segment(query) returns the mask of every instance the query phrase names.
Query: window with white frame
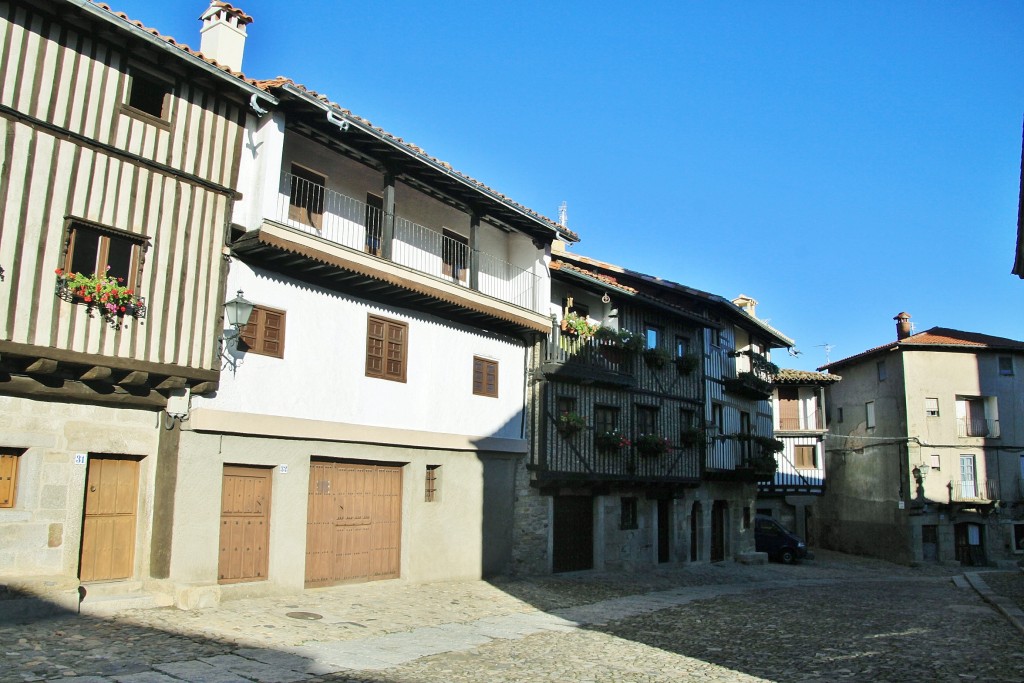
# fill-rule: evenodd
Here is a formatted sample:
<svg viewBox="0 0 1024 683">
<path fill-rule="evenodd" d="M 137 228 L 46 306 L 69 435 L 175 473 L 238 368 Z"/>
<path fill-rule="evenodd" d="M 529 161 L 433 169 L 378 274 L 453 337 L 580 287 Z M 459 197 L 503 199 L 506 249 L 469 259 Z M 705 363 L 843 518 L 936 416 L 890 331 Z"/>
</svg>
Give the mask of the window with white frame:
<svg viewBox="0 0 1024 683">
<path fill-rule="evenodd" d="M 932 469 L 937 470 L 941 470 L 941 457 L 938 453 L 929 455 L 929 464 Z"/>
<path fill-rule="evenodd" d="M 927 417 L 939 417 L 939 405 L 938 398 L 927 397 L 925 400 L 925 413 Z"/>
<path fill-rule="evenodd" d="M 866 427 L 869 429 L 875 428 L 876 424 L 875 415 L 875 406 L 874 401 L 870 401 L 865 403 L 866 415 Z"/>
</svg>

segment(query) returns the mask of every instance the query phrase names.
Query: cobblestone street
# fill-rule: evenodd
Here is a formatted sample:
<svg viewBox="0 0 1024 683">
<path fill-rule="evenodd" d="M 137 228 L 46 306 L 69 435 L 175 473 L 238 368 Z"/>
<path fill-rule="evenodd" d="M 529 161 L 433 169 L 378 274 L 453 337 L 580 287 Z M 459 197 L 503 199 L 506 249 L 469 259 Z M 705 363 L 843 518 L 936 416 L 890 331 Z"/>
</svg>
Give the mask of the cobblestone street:
<svg viewBox="0 0 1024 683">
<path fill-rule="evenodd" d="M 407 585 L 393 581 L 316 590 L 290 596 L 229 601 L 217 608 L 193 612 L 166 609 L 123 612 L 110 618 L 64 617 L 0 627 L 2 662 L 0 681 L 62 680 L 72 683 L 275 682 L 279 681 L 404 683 L 462 681 L 879 681 L 1024 681 L 1024 634 L 962 581 L 957 568 L 909 568 L 823 552 L 817 560 L 799 565 L 746 566 L 729 563 L 679 568 L 643 575 L 583 575 L 514 580 Z M 1019 603 L 1024 591 L 1024 575 L 1020 571 L 981 573 L 1006 597 Z"/>
</svg>

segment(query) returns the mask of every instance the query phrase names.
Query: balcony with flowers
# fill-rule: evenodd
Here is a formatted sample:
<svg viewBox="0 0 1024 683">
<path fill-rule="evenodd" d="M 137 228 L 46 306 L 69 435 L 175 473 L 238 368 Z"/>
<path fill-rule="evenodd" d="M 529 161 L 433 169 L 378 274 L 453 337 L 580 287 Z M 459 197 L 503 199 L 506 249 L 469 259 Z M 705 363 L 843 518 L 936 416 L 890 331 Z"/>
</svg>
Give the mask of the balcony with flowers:
<svg viewBox="0 0 1024 683">
<path fill-rule="evenodd" d="M 77 304 L 83 305 L 90 317 L 97 316 L 115 330 L 124 326 L 126 317 L 141 319 L 146 317 L 145 299 L 136 295 L 133 290 L 125 286 L 123 278 L 105 274 L 90 274 L 67 272 L 60 268 L 55 271 L 56 277 L 56 296 L 62 300 Z"/>
</svg>

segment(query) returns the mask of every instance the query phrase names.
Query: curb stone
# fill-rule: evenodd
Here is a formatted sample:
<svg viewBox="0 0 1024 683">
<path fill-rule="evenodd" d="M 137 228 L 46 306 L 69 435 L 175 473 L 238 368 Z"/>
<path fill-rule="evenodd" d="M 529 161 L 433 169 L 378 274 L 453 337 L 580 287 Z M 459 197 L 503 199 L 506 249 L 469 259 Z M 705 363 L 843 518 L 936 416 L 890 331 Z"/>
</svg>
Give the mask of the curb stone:
<svg viewBox="0 0 1024 683">
<path fill-rule="evenodd" d="M 1004 615 L 1010 623 L 1024 634 L 1024 612 L 1010 600 L 994 593 L 985 582 L 980 572 L 964 573 L 964 578 L 974 589 L 983 600 L 991 605 Z"/>
</svg>

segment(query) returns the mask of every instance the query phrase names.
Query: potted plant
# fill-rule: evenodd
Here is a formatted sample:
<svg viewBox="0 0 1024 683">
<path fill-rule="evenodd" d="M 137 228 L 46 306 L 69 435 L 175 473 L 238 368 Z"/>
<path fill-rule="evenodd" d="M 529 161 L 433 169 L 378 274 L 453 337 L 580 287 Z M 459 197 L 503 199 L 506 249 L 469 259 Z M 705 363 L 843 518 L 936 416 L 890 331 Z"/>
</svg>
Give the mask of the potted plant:
<svg viewBox="0 0 1024 683">
<path fill-rule="evenodd" d="M 641 353 L 645 347 L 645 340 L 643 335 L 635 334 L 627 329 L 616 330 L 610 327 L 601 326 L 595 332 L 594 336 L 598 340 L 601 353 L 609 362 L 617 365 L 625 361 L 628 353 Z"/>
<path fill-rule="evenodd" d="M 594 336 L 600 326 L 589 322 L 586 317 L 571 311 L 564 315 L 560 323 L 560 328 L 565 335 L 576 338 L 580 341 L 585 341 Z"/>
<path fill-rule="evenodd" d="M 671 360 L 670 355 L 662 349 L 656 347 L 645 349 L 642 354 L 645 364 L 652 369 L 659 370 L 665 367 Z"/>
<path fill-rule="evenodd" d="M 628 448 L 631 444 L 630 440 L 618 429 L 613 429 L 594 434 L 594 445 L 599 452 L 606 453 L 618 453 L 624 448 Z"/>
<path fill-rule="evenodd" d="M 569 438 L 575 435 L 585 428 L 586 424 L 585 418 L 581 415 L 572 411 L 563 411 L 558 417 L 556 424 L 556 428 L 559 434 L 564 437 Z"/>
<path fill-rule="evenodd" d="M 681 431 L 680 438 L 680 445 L 684 447 L 694 447 L 704 442 L 706 437 L 704 430 L 696 427 L 691 427 Z"/>
<path fill-rule="evenodd" d="M 638 436 L 634 443 L 637 453 L 643 456 L 651 457 L 655 457 L 663 455 L 668 451 L 670 443 L 668 439 L 657 434 L 642 434 Z"/>
<path fill-rule="evenodd" d="M 700 357 L 694 353 L 687 353 L 677 357 L 674 361 L 678 372 L 682 375 L 687 375 L 697 370 L 700 366 Z"/>
<path fill-rule="evenodd" d="M 55 294 L 61 299 L 69 302 L 85 304 L 90 317 L 97 312 L 103 320 L 116 329 L 121 327 L 125 316 L 140 318 L 145 317 L 146 309 L 144 299 L 135 295 L 133 291 L 124 285 L 123 279 L 104 273 L 103 275 L 66 272 L 58 267 L 55 271 L 57 278 Z"/>
</svg>

